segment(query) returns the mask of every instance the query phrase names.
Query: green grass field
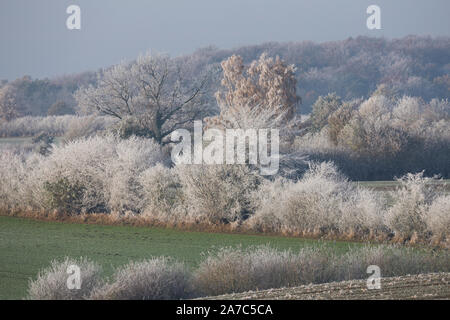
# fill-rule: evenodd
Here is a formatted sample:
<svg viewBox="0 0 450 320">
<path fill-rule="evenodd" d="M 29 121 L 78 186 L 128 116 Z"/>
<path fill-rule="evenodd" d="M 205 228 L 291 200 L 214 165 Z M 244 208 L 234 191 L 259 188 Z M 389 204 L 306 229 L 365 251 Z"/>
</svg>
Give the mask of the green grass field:
<svg viewBox="0 0 450 320">
<path fill-rule="evenodd" d="M 138 260 L 155 256 L 170 256 L 185 262 L 191 267 L 195 267 L 201 259 L 201 253 L 218 247 L 239 245 L 245 246 L 268 244 L 276 248 L 295 250 L 307 245 L 315 245 L 322 243 L 332 246 L 338 251 L 344 252 L 353 246 L 360 246 L 360 243 L 337 242 L 332 241 L 328 242 L 295 238 L 268 236 L 227 234 L 198 232 L 190 232 L 159 228 L 116 226 L 107 226 L 87 224 L 74 224 L 55 222 L 46 222 L 10 217 L 0 216 L 0 299 L 20 299 L 25 297 L 29 278 L 35 277 L 40 269 L 47 266 L 52 259 L 60 259 L 66 256 L 77 257 L 83 256 L 88 257 L 99 263 L 103 266 L 106 275 L 111 274 L 114 267 L 124 264 L 131 260 Z"/>
</svg>

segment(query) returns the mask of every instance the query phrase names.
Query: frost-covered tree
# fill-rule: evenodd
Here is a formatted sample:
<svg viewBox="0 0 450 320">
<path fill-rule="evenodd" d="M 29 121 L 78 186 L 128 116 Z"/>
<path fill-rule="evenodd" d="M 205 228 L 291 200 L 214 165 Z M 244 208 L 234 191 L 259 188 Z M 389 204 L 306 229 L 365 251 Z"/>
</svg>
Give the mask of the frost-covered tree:
<svg viewBox="0 0 450 320">
<path fill-rule="evenodd" d="M 329 115 L 327 120 L 328 124 L 328 136 L 331 141 L 334 145 L 338 144 L 340 134 L 342 130 L 348 123 L 352 118 L 355 111 L 361 103 L 360 99 L 355 99 L 351 101 L 343 102 L 339 108 Z"/>
<path fill-rule="evenodd" d="M 234 55 L 221 63 L 223 71 L 222 86 L 216 93 L 216 98 L 220 111 L 219 115 L 205 119 L 206 127 L 222 130 L 227 129 L 278 129 L 277 138 L 271 134 L 268 140 L 268 150 L 272 151 L 271 140 L 279 141 L 279 147 L 277 153 L 280 163 L 279 174 L 293 176 L 304 170 L 304 157 L 300 154 L 289 154 L 294 137 L 300 132 L 300 122 L 296 115 L 296 109 L 301 99 L 296 92 L 297 81 L 295 77 L 295 67 L 287 64 L 277 56 L 274 60 L 263 53 L 258 60 L 254 60 L 249 66 L 245 66 L 241 57 Z"/>
<path fill-rule="evenodd" d="M 177 63 L 167 55 L 147 53 L 138 57 L 135 63 L 122 63 L 104 71 L 99 76 L 97 85 L 81 89 L 76 92 L 75 97 L 82 112 L 91 112 L 95 110 L 103 114 L 109 115 L 122 120 L 126 120 L 131 117 L 140 124 L 141 128 L 148 131 L 147 136 L 154 138 L 158 143 L 163 144 L 170 142 L 168 136 L 174 130 L 188 125 L 195 119 L 199 118 L 200 113 L 205 112 L 206 104 L 204 97 L 208 76 L 206 75 L 198 79 L 189 78 L 189 65 L 184 65 Z"/>
<path fill-rule="evenodd" d="M 341 98 L 334 93 L 331 93 L 324 97 L 320 96 L 314 104 L 311 116 L 311 120 L 312 124 L 314 130 L 318 131 L 322 129 L 328 122 L 328 118 L 332 113 L 340 108 L 342 104 Z"/>
<path fill-rule="evenodd" d="M 6 85 L 0 89 L 0 120 L 4 120 L 8 121 L 13 119 L 21 115 L 22 115 L 22 110 L 17 100 L 16 93 L 13 86 Z"/>
<path fill-rule="evenodd" d="M 216 94 L 216 99 L 220 108 L 220 115 L 206 119 L 209 127 L 243 127 L 250 125 L 246 119 L 250 116 L 255 122 L 254 127 L 280 123 L 280 116 L 285 123 L 295 116 L 297 106 L 301 99 L 296 93 L 297 81 L 295 77 L 295 66 L 287 65 L 278 56 L 274 59 L 262 54 L 259 59 L 252 62 L 248 67 L 244 66 L 242 57 L 234 55 L 222 62 L 223 76 L 221 83 L 222 87 Z"/>
</svg>

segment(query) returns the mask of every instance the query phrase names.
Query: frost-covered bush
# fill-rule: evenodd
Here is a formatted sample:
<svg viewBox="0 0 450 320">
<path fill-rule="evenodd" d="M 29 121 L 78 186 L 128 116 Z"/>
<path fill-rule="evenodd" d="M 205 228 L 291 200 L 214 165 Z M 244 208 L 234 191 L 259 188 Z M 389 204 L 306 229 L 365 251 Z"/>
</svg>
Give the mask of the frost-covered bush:
<svg viewBox="0 0 450 320">
<path fill-rule="evenodd" d="M 392 246 L 373 246 L 353 247 L 345 253 L 337 253 L 334 248 L 323 245 L 315 247 L 304 247 L 297 252 L 291 251 L 280 251 L 267 246 L 243 248 L 224 248 L 209 254 L 194 273 L 194 284 L 198 292 L 203 296 L 242 292 L 250 290 L 259 290 L 272 288 L 289 287 L 314 283 L 322 283 L 367 278 L 367 266 L 376 265 L 380 267 L 382 276 L 396 276 L 429 272 L 448 272 L 450 268 L 450 258 L 447 252 L 434 253 L 421 251 L 409 248 L 400 248 Z"/>
<path fill-rule="evenodd" d="M 342 233 L 356 233 L 356 235 L 370 234 L 374 235 L 389 231 L 385 224 L 386 205 L 386 200 L 383 195 L 378 192 L 376 192 L 358 187 L 350 187 L 348 194 L 340 204 L 338 211 L 340 215 L 337 222 L 338 230 Z"/>
<path fill-rule="evenodd" d="M 106 193 L 108 210 L 118 212 L 124 212 L 128 211 L 138 213 L 142 212 L 142 187 L 139 176 L 147 170 L 157 164 L 166 161 L 165 157 L 161 151 L 161 147 L 153 140 L 133 136 L 128 139 L 124 140 L 115 137 L 115 155 L 107 168 L 108 177 L 110 177 L 105 189 Z"/>
<path fill-rule="evenodd" d="M 62 209 L 49 206 L 52 202 L 52 198 L 61 198 L 62 195 L 52 194 L 51 191 L 58 192 L 57 188 L 50 188 L 48 187 L 63 182 L 69 187 L 64 190 L 71 191 L 73 186 L 77 186 L 77 190 L 82 190 L 75 199 L 78 205 L 71 208 L 76 209 L 74 213 L 83 212 L 102 212 L 106 210 L 107 204 L 107 195 L 106 191 L 110 182 L 108 178 L 108 169 L 111 164 L 111 160 L 116 156 L 115 151 L 116 140 L 112 136 L 107 138 L 96 137 L 74 141 L 62 146 L 56 146 L 53 151 L 48 157 L 39 159 L 34 169 L 29 175 L 27 183 L 30 189 L 34 206 L 49 209 Z"/>
<path fill-rule="evenodd" d="M 54 182 L 45 181 L 44 188 L 47 194 L 47 204 L 49 208 L 54 208 L 60 211 L 66 212 L 73 213 L 79 212 L 83 204 L 82 201 L 85 190 L 85 188 L 78 180 L 70 181 L 66 176 Z"/>
<path fill-rule="evenodd" d="M 272 231 L 293 234 L 325 236 L 334 235 L 363 238 L 368 237 L 390 237 L 394 234 L 397 240 L 405 240 L 426 242 L 432 239 L 445 243 L 448 237 L 449 221 L 448 195 L 441 192 L 436 179 L 422 177 L 423 173 L 406 175 L 399 179 L 400 186 L 387 194 L 360 187 L 346 180 L 331 163 L 312 163 L 310 170 L 298 181 L 279 179 L 272 181 L 265 181 L 252 195 L 252 216 L 245 223 L 249 228 L 260 231 Z"/>
<path fill-rule="evenodd" d="M 256 229 L 290 233 L 319 234 L 334 232 L 365 232 L 382 228 L 383 214 L 383 203 L 381 198 L 369 191 L 359 189 L 346 180 L 332 163 L 312 163 L 310 168 L 300 180 L 295 182 L 282 179 L 272 182 L 267 182 L 257 191 L 253 195 L 253 201 L 255 213 L 248 222 L 251 227 Z"/>
<path fill-rule="evenodd" d="M 449 243 L 450 241 L 450 195 L 440 195 L 442 196 L 437 196 L 429 207 L 427 212 L 424 218 L 426 222 L 428 230 L 432 233 L 434 238 L 439 241 L 440 240 Z"/>
<path fill-rule="evenodd" d="M 250 193 L 257 189 L 261 179 L 257 174 L 252 171 L 245 165 L 181 165 L 176 167 L 177 172 L 182 187 L 184 204 L 188 211 L 189 220 L 200 221 L 215 223 L 226 223 L 236 221 L 240 221 L 246 219 L 250 213 Z"/>
<path fill-rule="evenodd" d="M 90 296 L 91 292 L 95 287 L 100 286 L 102 282 L 101 277 L 101 269 L 99 265 L 85 258 L 74 259 L 66 258 L 61 262 L 54 260 L 49 267 L 39 272 L 37 279 L 30 281 L 28 291 L 28 298 L 35 300 L 75 300 L 86 299 Z M 71 269 L 72 265 L 78 267 L 80 271 L 79 275 L 81 280 L 80 289 L 74 288 L 69 290 L 68 282 L 69 278 L 75 269 Z"/>
<path fill-rule="evenodd" d="M 443 192 L 442 187 L 436 186 L 437 179 L 424 177 L 423 172 L 415 174 L 408 174 L 398 180 L 401 184 L 396 190 L 390 193 L 390 197 L 394 201 L 393 205 L 389 208 L 387 215 L 387 224 L 394 232 L 398 237 L 406 239 L 421 240 L 431 237 L 436 240 L 445 242 L 449 235 L 450 225 L 450 215 L 449 196 Z"/>
<path fill-rule="evenodd" d="M 158 145 L 151 140 L 132 137 L 126 140 L 122 140 L 112 135 L 102 137 L 98 136 L 76 140 L 63 145 L 54 146 L 51 154 L 46 157 L 35 155 L 28 158 L 23 164 L 25 173 L 14 178 L 11 183 L 20 178 L 19 193 L 22 199 L 21 205 L 39 209 L 51 210 L 56 209 L 70 213 L 91 212 L 125 212 L 130 211 L 136 213 L 141 211 L 141 188 L 139 182 L 139 175 L 146 170 L 165 159 Z"/>
<path fill-rule="evenodd" d="M 337 281 L 367 278 L 367 266 L 372 265 L 380 266 L 381 276 L 388 276 L 386 277 L 435 272 L 448 272 L 450 269 L 450 255 L 446 252 L 421 251 L 416 249 L 393 246 L 382 246 L 365 246 L 361 248 L 352 249 L 333 261 L 333 275 Z"/>
<path fill-rule="evenodd" d="M 0 208 L 5 210 L 18 206 L 23 203 L 22 192 L 23 180 L 27 173 L 24 156 L 16 153 L 11 150 L 1 150 L 0 155 Z"/>
<path fill-rule="evenodd" d="M 182 198 L 183 192 L 180 184 L 180 180 L 174 169 L 167 168 L 160 164 L 147 169 L 140 175 L 139 182 L 142 187 L 142 201 L 143 215 L 167 222 L 172 221 L 181 221 L 186 215 L 182 207 Z"/>
<path fill-rule="evenodd" d="M 266 246 L 261 247 L 251 247 L 246 249 L 238 248 L 223 248 L 214 253 L 210 253 L 195 272 L 194 277 L 194 284 L 199 293 L 203 296 L 246 291 L 251 290 L 296 286 L 313 282 L 326 282 L 330 277 L 327 270 L 333 256 L 321 255 L 314 249 L 303 249 L 297 253 L 290 251 L 280 251 Z"/>
<path fill-rule="evenodd" d="M 422 173 L 415 174 L 409 174 L 399 179 L 401 186 L 389 195 L 394 199 L 395 203 L 389 210 L 387 216 L 387 224 L 399 237 L 409 238 L 414 235 L 423 237 L 427 231 L 427 227 L 425 219 L 429 207 L 433 202 L 436 197 L 436 190 L 429 184 L 433 179 L 424 177 Z"/>
<path fill-rule="evenodd" d="M 189 298 L 193 295 L 192 288 L 190 284 L 190 275 L 186 268 L 182 263 L 174 262 L 167 258 L 154 258 L 140 262 L 131 262 L 115 271 L 110 282 L 96 289 L 91 296 L 92 299 L 113 300 L 154 300 L 177 299 Z"/>
</svg>

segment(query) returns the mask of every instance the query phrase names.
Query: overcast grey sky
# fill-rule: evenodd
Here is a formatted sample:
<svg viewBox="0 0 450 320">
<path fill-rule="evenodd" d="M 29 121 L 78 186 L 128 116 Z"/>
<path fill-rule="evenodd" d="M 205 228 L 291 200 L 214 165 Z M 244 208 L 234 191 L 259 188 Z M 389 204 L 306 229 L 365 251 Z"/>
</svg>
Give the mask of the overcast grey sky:
<svg viewBox="0 0 450 320">
<path fill-rule="evenodd" d="M 411 34 L 439 36 L 450 36 L 450 0 L 251 0 L 33 0 L 0 0 L 0 79 L 13 79 L 26 75 L 40 78 L 96 69 L 134 58 L 141 52 L 151 49 L 176 55 L 189 53 L 200 47 L 214 45 L 220 48 L 230 48 L 242 45 L 258 44 L 269 41 L 297 41 L 310 40 L 319 42 L 345 39 L 351 36 L 365 35 L 379 37 L 396 38 Z M 81 30 L 68 30 L 66 26 L 66 9 L 71 3 L 81 7 Z M 371 3 L 381 7 L 381 30 L 368 30 L 366 26 L 366 9 Z"/>
</svg>

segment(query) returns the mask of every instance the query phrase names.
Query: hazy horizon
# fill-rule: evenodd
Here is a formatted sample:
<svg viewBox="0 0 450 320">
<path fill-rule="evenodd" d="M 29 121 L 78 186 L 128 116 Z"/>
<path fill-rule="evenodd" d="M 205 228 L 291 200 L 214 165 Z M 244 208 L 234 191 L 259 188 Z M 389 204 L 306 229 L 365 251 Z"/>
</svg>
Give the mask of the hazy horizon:
<svg viewBox="0 0 450 320">
<path fill-rule="evenodd" d="M 195 0 L 191 1 L 169 0 L 136 1 L 132 3 L 116 0 L 103 1 L 73 0 L 43 0 L 30 2 L 25 0 L 3 0 L 0 4 L 0 39 L 3 47 L 0 53 L 0 79 L 12 80 L 25 75 L 35 78 L 52 77 L 92 70 L 133 59 L 140 53 L 150 50 L 169 53 L 173 56 L 191 53 L 197 49 L 212 45 L 221 49 L 226 49 L 269 42 L 296 42 L 307 41 L 322 42 L 342 40 L 352 37 L 363 36 L 394 38 L 401 38 L 408 35 L 429 35 L 435 37 L 450 35 L 450 20 L 447 16 L 450 8 L 450 1 L 436 0 L 428 2 L 401 0 L 393 2 L 386 0 L 343 0 L 339 2 L 327 0 L 311 1 L 279 0 L 233 0 L 225 1 Z M 73 3 L 81 7 L 81 30 L 68 30 L 66 26 L 66 8 Z M 381 30 L 370 30 L 366 28 L 367 8 L 371 3 L 381 7 Z"/>
</svg>

